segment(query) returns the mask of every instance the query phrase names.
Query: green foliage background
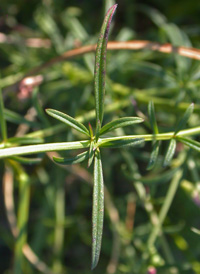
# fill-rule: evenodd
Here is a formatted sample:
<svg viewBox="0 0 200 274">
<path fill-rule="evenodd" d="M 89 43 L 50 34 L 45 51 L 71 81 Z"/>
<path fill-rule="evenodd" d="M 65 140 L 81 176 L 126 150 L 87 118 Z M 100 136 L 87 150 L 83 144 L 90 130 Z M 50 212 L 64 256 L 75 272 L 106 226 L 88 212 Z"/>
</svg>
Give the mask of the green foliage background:
<svg viewBox="0 0 200 274">
<path fill-rule="evenodd" d="M 119 150 L 106 149 L 102 151 L 103 172 L 106 189 L 104 230 L 100 263 L 93 273 L 148 273 L 149 266 L 154 266 L 158 273 L 200 273 L 200 236 L 193 228 L 200 229 L 200 200 L 199 153 L 180 144 L 176 148 L 175 156 L 168 167 L 163 168 L 163 160 L 170 142 L 162 140 L 156 166 L 151 171 L 146 170 L 152 149 L 150 141 L 142 147 Z M 87 119 L 87 114 L 94 109 L 94 93 L 93 82 L 94 52 L 55 64 L 39 72 L 44 78 L 42 84 L 23 100 L 19 95 L 19 82 L 30 70 L 75 47 L 96 43 L 99 31 L 106 11 L 115 1 L 54 1 L 50 0 L 12 1 L 0 0 L 0 33 L 6 34 L 7 40 L 0 40 L 0 64 L 1 74 L 0 87 L 2 88 L 7 124 L 8 137 L 13 137 L 19 129 L 19 124 L 27 125 L 26 133 L 35 132 L 35 137 L 42 137 L 44 142 L 58 142 L 80 140 L 82 136 L 66 127 L 54 127 L 49 133 L 44 129 L 61 124 L 43 112 L 44 108 L 53 108 L 66 113 L 73 117 L 83 117 L 86 127 L 89 120 L 95 126 L 95 115 Z M 91 253 L 92 168 L 87 169 L 87 163 L 65 168 L 58 167 L 46 156 L 41 154 L 42 161 L 34 165 L 25 165 L 22 171 L 16 163 L 14 178 L 14 198 L 16 214 L 25 216 L 27 211 L 19 197 L 19 186 L 23 187 L 23 179 L 30 184 L 30 193 L 26 206 L 30 203 L 27 241 L 39 258 L 55 273 L 90 273 Z M 200 126 L 200 101 L 199 90 L 200 62 L 173 54 L 158 53 L 149 50 L 131 51 L 120 50 L 107 52 L 107 72 L 104 123 L 120 117 L 129 116 L 143 116 L 146 122 L 115 131 L 115 135 L 152 134 L 148 116 L 148 102 L 153 100 L 159 132 L 170 132 L 174 130 L 187 107 L 193 102 L 196 107 L 188 122 L 187 128 Z M 147 40 L 163 43 L 171 43 L 175 46 L 200 47 L 200 36 L 199 1 L 145 1 L 119 0 L 117 13 L 115 15 L 109 40 L 123 41 L 134 40 Z M 22 269 L 19 270 L 15 259 L 17 255 L 16 241 L 12 235 L 6 218 L 3 194 L 1 191 L 0 240 L 0 273 L 41 273 L 26 259 L 22 257 Z M 168 200 L 170 207 L 159 234 L 155 234 L 157 220 L 163 206 Z M 34 48 L 26 45 L 29 38 L 47 39 L 48 47 Z M 174 197 L 166 194 L 175 181 L 178 188 Z M 1 160 L 0 167 L 2 181 L 7 163 Z M 34 119 L 30 122 L 30 117 L 25 116 L 30 109 Z M 74 156 L 72 152 L 60 153 L 68 157 Z M 118 104 L 114 111 L 106 111 L 114 105 Z M 151 246 L 152 235 L 156 235 Z M 195 140 L 200 140 L 196 135 Z"/>
</svg>

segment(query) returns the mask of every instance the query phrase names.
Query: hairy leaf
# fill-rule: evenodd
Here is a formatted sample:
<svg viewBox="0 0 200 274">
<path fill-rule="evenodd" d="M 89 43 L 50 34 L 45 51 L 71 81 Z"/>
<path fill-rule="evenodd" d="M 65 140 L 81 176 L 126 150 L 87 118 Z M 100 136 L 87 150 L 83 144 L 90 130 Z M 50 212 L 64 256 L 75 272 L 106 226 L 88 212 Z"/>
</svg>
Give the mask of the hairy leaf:
<svg viewBox="0 0 200 274">
<path fill-rule="evenodd" d="M 97 45 L 95 59 L 95 63 L 94 84 L 95 93 L 96 113 L 96 133 L 98 136 L 98 130 L 100 130 L 98 124 L 100 121 L 100 126 L 101 126 L 103 118 L 104 97 L 105 91 L 105 84 L 106 62 L 106 55 L 107 47 L 108 35 L 111 22 L 114 13 L 117 7 L 117 5 L 113 5 L 108 11 L 105 17 L 100 33 Z"/>
<path fill-rule="evenodd" d="M 104 126 L 102 127 L 100 131 L 100 135 L 104 134 L 108 132 L 118 128 L 127 126 L 132 125 L 136 123 L 140 123 L 144 121 L 142 118 L 136 117 L 123 117 L 125 118 L 120 118 L 115 120 L 108 123 Z"/>
<path fill-rule="evenodd" d="M 94 269 L 96 266 L 98 262 L 100 254 L 101 249 L 102 235 L 103 229 L 104 207 L 104 186 L 103 177 L 102 164 L 101 159 L 100 152 L 98 149 L 95 151 L 94 166 L 94 179 L 93 198 L 93 202 L 92 223 L 92 264 L 91 268 Z"/>
<path fill-rule="evenodd" d="M 46 109 L 47 114 L 48 114 L 56 119 L 57 119 L 62 122 L 73 128 L 82 133 L 90 137 L 90 134 L 87 128 L 81 123 L 76 120 L 70 116 L 59 111 L 52 109 Z"/>
<path fill-rule="evenodd" d="M 88 166 L 89 168 L 91 164 L 92 164 L 94 156 L 95 151 L 94 150 L 94 142 L 91 142 L 89 152 Z"/>
</svg>

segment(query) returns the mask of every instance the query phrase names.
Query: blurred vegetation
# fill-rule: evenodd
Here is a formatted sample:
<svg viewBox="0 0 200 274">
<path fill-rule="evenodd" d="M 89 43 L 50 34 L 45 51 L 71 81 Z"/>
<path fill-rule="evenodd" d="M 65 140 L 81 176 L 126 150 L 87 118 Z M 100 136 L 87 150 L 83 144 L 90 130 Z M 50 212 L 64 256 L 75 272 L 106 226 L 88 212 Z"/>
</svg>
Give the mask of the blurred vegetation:
<svg viewBox="0 0 200 274">
<path fill-rule="evenodd" d="M 4 113 L 7 124 L 7 136 L 1 135 L 2 139 L 27 135 L 34 137 L 31 142 L 58 142 L 80 140 L 80 135 L 47 116 L 44 112 L 44 108 L 53 108 L 79 118 L 87 125 L 89 119 L 93 126 L 95 117 L 90 111 L 94 110 L 94 94 L 93 81 L 94 53 L 90 53 L 50 65 L 33 73 L 30 71 L 69 50 L 96 43 L 105 12 L 115 0 L 95 1 L 32 0 L 28 2 L 23 0 L 10 1 L 0 0 L 0 46 L 1 76 L 0 83 L 5 109 Z M 105 187 L 105 216 L 102 249 L 99 265 L 93 273 L 133 273 L 137 274 L 150 273 L 200 273 L 200 182 L 200 162 L 199 153 L 179 143 L 176 148 L 175 156 L 168 167 L 163 167 L 163 161 L 170 141 L 161 141 L 157 165 L 151 170 L 146 170 L 153 146 L 149 141 L 142 147 L 119 150 L 102 149 L 102 156 Z M 0 232 L 0 273 L 90 273 L 91 253 L 92 169 L 85 163 L 64 168 L 56 165 L 51 161 L 52 155 L 39 154 L 43 161 L 30 165 L 19 164 L 16 159 L 1 161 L 0 168 L 2 185 L 1 198 Z M 115 131 L 115 135 L 152 134 L 148 116 L 148 101 L 154 101 L 156 118 L 160 134 L 173 131 L 189 105 L 194 102 L 195 110 L 188 122 L 188 128 L 200 126 L 200 62 L 173 53 L 167 54 L 146 50 L 132 51 L 120 50 L 107 52 L 107 74 L 104 123 L 123 116 L 139 116 L 145 119 L 145 123 Z M 182 0 L 148 1 L 119 0 L 109 40 L 121 41 L 138 40 L 148 40 L 161 43 L 170 43 L 175 46 L 200 48 L 200 33 L 199 2 Z M 21 82 L 26 75 L 40 75 L 40 85 L 36 88 L 29 88 Z M 34 260 L 32 262 L 19 252 L 26 241 L 41 262 Z M 24 234 L 16 240 L 15 222 L 12 218 L 16 213 L 18 230 L 24 228 Z M 12 233 L 7 219 L 9 215 L 13 222 Z M 60 155 L 72 157 L 72 153 L 68 151 Z M 199 135 L 194 140 L 200 141 Z M 5 190 L 5 185 L 11 188 Z M 14 211 L 11 210 L 14 201 Z M 9 141 L 14 143 L 17 139 Z M 27 230 L 25 229 L 28 218 Z M 7 194 L 7 205 L 5 200 Z"/>
</svg>

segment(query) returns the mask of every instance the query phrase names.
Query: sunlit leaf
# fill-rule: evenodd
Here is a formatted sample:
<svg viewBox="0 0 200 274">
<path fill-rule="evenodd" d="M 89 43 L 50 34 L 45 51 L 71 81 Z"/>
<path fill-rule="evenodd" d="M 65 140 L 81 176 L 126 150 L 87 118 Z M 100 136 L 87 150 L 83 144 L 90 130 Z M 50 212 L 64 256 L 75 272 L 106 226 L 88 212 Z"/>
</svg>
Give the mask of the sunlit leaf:
<svg viewBox="0 0 200 274">
<path fill-rule="evenodd" d="M 80 163 L 87 159 L 88 159 L 89 156 L 88 151 L 86 151 L 82 153 L 75 156 L 76 157 L 71 158 L 57 157 L 53 157 L 53 160 L 58 164 L 66 165 L 70 165 Z"/>
<path fill-rule="evenodd" d="M 90 134 L 87 128 L 81 123 L 76 120 L 70 116 L 59 111 L 52 109 L 46 109 L 47 114 L 48 114 L 54 118 L 64 123 L 80 132 L 90 137 Z"/>
<path fill-rule="evenodd" d="M 107 47 L 108 35 L 111 22 L 114 13 L 117 7 L 117 5 L 113 5 L 108 11 L 105 17 L 100 33 L 97 45 L 95 59 L 95 65 L 94 86 L 95 92 L 96 114 L 96 130 L 98 127 L 99 120 L 100 122 L 100 126 L 101 126 L 103 118 L 104 99 L 105 89 L 105 82 L 106 60 L 106 55 Z M 98 130 L 97 133 L 98 135 Z"/>
<path fill-rule="evenodd" d="M 165 167 L 169 165 L 174 155 L 176 147 L 176 141 L 175 139 L 171 139 L 168 147 L 166 155 L 164 161 L 163 166 Z"/>
<path fill-rule="evenodd" d="M 100 151 L 97 149 L 95 153 L 94 166 L 94 177 L 93 198 L 93 202 L 92 223 L 92 269 L 94 269 L 98 263 L 101 249 L 102 235 L 103 230 L 104 208 L 104 188 L 103 177 L 102 164 L 100 155 Z"/>
<path fill-rule="evenodd" d="M 132 125 L 138 123 L 140 123 L 144 121 L 142 118 L 136 117 L 123 117 L 125 118 L 120 118 L 110 122 L 103 126 L 100 131 L 100 135 L 104 134 L 108 132 L 118 128 L 127 126 Z"/>
<path fill-rule="evenodd" d="M 43 143 L 44 140 L 41 138 L 29 137 L 24 136 L 22 137 L 12 137 L 8 139 L 8 142 L 14 144 L 18 144 L 22 145 L 29 144 L 36 144 Z"/>
</svg>

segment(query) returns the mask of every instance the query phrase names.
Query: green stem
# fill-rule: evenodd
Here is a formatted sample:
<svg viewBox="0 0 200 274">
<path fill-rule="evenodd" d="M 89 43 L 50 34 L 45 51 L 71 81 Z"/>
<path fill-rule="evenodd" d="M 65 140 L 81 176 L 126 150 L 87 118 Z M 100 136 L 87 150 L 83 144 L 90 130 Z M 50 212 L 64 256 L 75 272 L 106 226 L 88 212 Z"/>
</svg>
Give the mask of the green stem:
<svg viewBox="0 0 200 274">
<path fill-rule="evenodd" d="M 171 205 L 175 195 L 181 178 L 183 173 L 183 170 L 178 170 L 173 179 L 172 180 L 163 205 L 160 211 L 159 216 L 159 220 L 158 224 L 154 226 L 152 232 L 149 237 L 147 245 L 150 250 L 154 245 L 155 241 L 159 234 L 163 223 L 165 219 L 169 209 Z"/>
<path fill-rule="evenodd" d="M 39 153 L 52 151 L 56 151 L 69 150 L 85 148 L 89 147 L 90 143 L 90 141 L 86 140 L 82 141 L 72 142 L 52 143 L 36 145 L 33 145 L 17 147 L 2 149 L 0 151 L 0 158 L 4 158 L 17 155 L 23 155 Z"/>
<path fill-rule="evenodd" d="M 18 230 L 18 236 L 16 241 L 15 250 L 14 274 L 19 274 L 23 272 L 22 270 L 23 266 L 24 257 L 23 252 L 23 246 L 25 245 L 27 237 L 27 226 L 29 210 L 30 194 L 29 176 L 26 174 L 21 166 L 17 164 L 16 169 L 19 175 L 19 195 L 18 216 L 17 224 Z"/>
</svg>

